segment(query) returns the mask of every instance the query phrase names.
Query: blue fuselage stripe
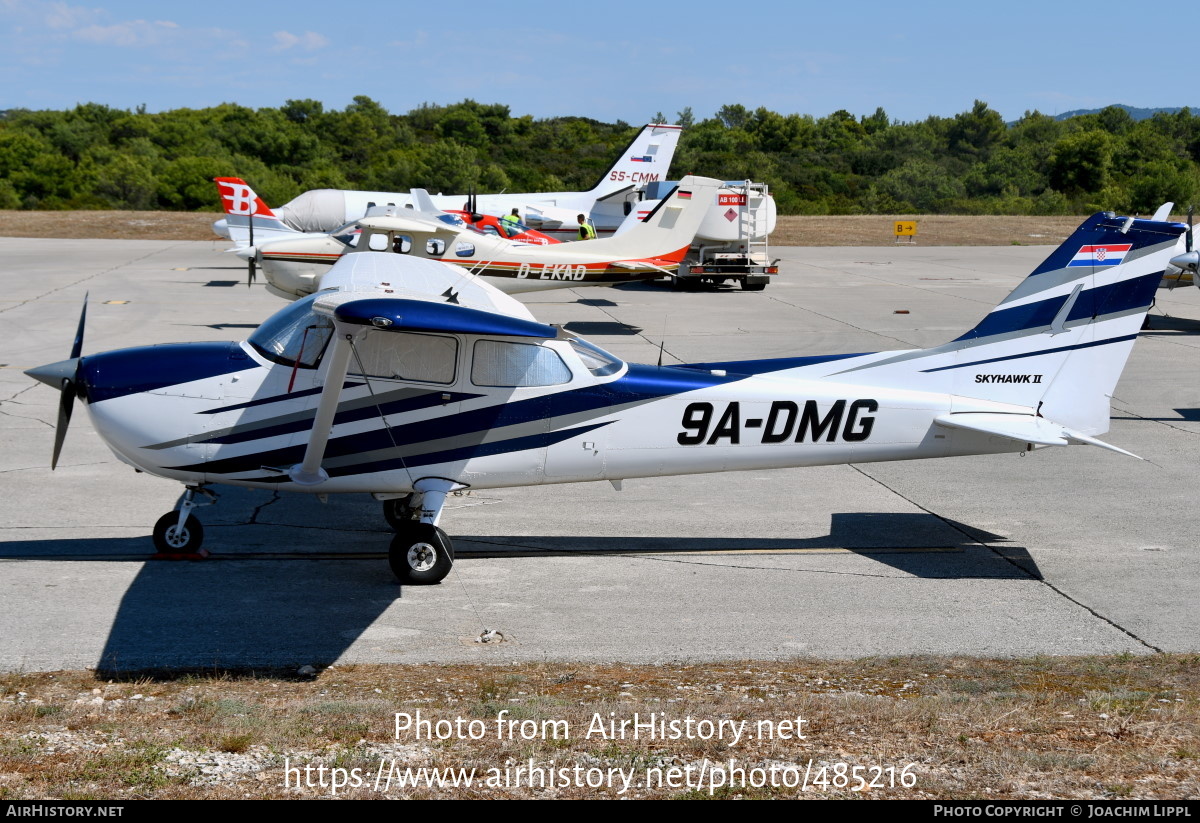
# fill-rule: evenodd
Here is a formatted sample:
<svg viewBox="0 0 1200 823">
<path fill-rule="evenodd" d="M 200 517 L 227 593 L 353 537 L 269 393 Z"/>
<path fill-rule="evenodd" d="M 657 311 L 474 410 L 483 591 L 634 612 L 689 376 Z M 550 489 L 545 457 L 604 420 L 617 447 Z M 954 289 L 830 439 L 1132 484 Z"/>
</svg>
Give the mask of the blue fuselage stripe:
<svg viewBox="0 0 1200 823">
<path fill-rule="evenodd" d="M 986 364 L 1071 351 L 1133 340 L 1137 338 L 1137 334 L 1133 334 L 1096 341 L 1028 352 L 1000 357 L 981 360 L 924 370 L 921 373 L 929 373 L 947 370 L 965 368 Z"/>
<path fill-rule="evenodd" d="M 1081 291 L 1069 313 L 1066 322 L 1148 307 L 1162 276 L 1161 271 Z M 1007 309 L 998 309 L 990 313 L 975 328 L 953 341 L 957 342 L 1044 327 L 1048 327 L 1069 298 L 1069 294 L 1062 294 L 1051 298 Z"/>
<path fill-rule="evenodd" d="M 501 402 L 483 408 L 393 427 L 390 434 L 383 428 L 330 439 L 325 456 L 332 458 L 389 448 L 395 445 L 408 445 L 543 420 L 550 426 L 554 418 L 648 400 L 736 381 L 740 376 L 719 376 L 709 373 L 669 367 L 659 368 L 631 364 L 626 374 L 614 382 L 507 403 Z M 222 458 L 174 468 L 183 471 L 202 471 L 209 474 L 238 473 L 257 470 L 264 465 L 290 465 L 303 459 L 304 443 L 235 457 Z M 311 429 L 312 421 L 309 419 L 291 424 L 296 432 Z M 261 429 L 256 435 L 266 437 Z"/>
</svg>

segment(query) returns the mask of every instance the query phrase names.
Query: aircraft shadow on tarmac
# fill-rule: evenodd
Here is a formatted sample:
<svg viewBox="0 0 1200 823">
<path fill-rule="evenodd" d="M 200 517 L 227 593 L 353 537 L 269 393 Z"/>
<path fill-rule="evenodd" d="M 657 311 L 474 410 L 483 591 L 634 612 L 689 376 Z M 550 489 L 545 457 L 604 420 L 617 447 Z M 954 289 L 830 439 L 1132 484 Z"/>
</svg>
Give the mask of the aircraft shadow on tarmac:
<svg viewBox="0 0 1200 823">
<path fill-rule="evenodd" d="M 99 675 L 107 678 L 176 677 L 188 672 L 244 672 L 248 670 L 286 674 L 305 664 L 320 668 L 334 662 L 410 589 L 397 584 L 382 560 L 390 539 L 388 531 L 362 530 L 363 514 L 378 505 L 364 497 L 352 505 L 320 507 L 327 513 L 323 536 L 316 536 L 305 515 L 285 518 L 295 523 L 212 524 L 209 529 L 210 560 L 195 562 L 148 561 L 152 552 L 149 537 L 20 541 L 0 544 L 0 559 L 129 561 L 143 564 L 121 599 L 96 667 Z M 924 579 L 1042 579 L 1026 549 L 1006 545 L 1003 537 L 923 513 L 852 513 L 833 513 L 829 535 L 808 538 L 545 536 L 453 535 L 460 563 L 483 558 L 525 558 L 535 564 L 538 557 L 653 555 L 665 560 L 729 566 L 730 574 L 827 569 L 839 560 L 828 555 L 853 555 L 872 562 L 862 573 L 871 574 L 882 566 Z M 440 621 L 426 598 L 421 600 L 421 632 Z M 261 507 L 261 492 L 236 490 Z M 289 547 L 289 534 L 307 544 Z"/>
<path fill-rule="evenodd" d="M 1175 408 L 1177 417 L 1151 417 L 1135 415 L 1113 415 L 1112 420 L 1136 420 L 1156 422 L 1200 422 L 1200 408 Z"/>
<path fill-rule="evenodd" d="M 1155 332 L 1181 332 L 1195 334 L 1200 332 L 1200 320 L 1162 315 L 1147 315 L 1143 325 L 1142 332 L 1151 336 Z"/>
<path fill-rule="evenodd" d="M 572 321 L 566 324 L 565 329 L 573 333 L 589 337 L 606 335 L 619 336 L 637 335 L 642 332 L 642 328 L 614 321 Z"/>
<path fill-rule="evenodd" d="M 925 579 L 1043 579 L 1035 560 L 1024 547 L 1008 545 L 1005 537 L 926 513 L 884 513 L 856 512 L 832 514 L 829 535 L 807 538 L 569 536 L 492 536 L 453 534 L 458 558 L 646 554 L 739 556 L 784 555 L 797 558 L 835 554 L 852 554 Z"/>
</svg>

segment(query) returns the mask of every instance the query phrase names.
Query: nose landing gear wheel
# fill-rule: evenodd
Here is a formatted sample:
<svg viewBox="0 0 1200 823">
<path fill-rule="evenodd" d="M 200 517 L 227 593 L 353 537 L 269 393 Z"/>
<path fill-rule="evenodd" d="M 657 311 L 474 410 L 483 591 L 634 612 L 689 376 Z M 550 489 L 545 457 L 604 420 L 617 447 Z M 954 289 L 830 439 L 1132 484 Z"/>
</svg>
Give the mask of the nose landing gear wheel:
<svg viewBox="0 0 1200 823">
<path fill-rule="evenodd" d="M 412 521 L 397 533 L 389 546 L 389 563 L 392 570 L 402 583 L 418 585 L 428 585 L 439 583 L 452 570 L 453 552 L 451 541 L 439 527 Z"/>
<path fill-rule="evenodd" d="M 171 511 L 159 518 L 154 527 L 152 537 L 154 545 L 160 555 L 178 556 L 183 555 L 206 555 L 200 548 L 203 541 L 203 527 L 196 517 L 188 515 L 182 527 L 179 526 L 179 511 Z"/>
</svg>

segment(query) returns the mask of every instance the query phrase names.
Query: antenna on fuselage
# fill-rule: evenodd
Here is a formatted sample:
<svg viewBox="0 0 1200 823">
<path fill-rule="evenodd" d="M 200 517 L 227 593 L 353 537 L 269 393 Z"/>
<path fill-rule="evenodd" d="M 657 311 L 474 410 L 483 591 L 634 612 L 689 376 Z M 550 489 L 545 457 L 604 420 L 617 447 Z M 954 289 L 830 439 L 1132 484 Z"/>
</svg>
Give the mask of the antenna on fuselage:
<svg viewBox="0 0 1200 823">
<path fill-rule="evenodd" d="M 667 315 L 664 315 L 664 326 L 663 331 L 660 337 L 660 349 L 658 357 L 657 367 L 661 368 L 663 364 L 663 356 L 665 344 L 665 336 L 667 328 Z"/>
</svg>

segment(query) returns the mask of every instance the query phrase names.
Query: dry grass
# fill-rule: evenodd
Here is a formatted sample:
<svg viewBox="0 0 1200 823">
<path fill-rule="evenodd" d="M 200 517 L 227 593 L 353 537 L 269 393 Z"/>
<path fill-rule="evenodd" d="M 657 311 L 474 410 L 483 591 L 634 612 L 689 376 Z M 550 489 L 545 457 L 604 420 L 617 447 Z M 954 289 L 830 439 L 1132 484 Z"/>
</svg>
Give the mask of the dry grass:
<svg viewBox="0 0 1200 823">
<path fill-rule="evenodd" d="M 34 211 L 0 210 L 0 236 L 13 237 L 93 239 L 210 240 L 222 240 L 212 232 L 212 223 L 223 215 L 214 212 L 100 211 Z"/>
<path fill-rule="evenodd" d="M 894 222 L 898 220 L 915 220 L 917 224 L 916 244 L 923 246 L 969 246 L 1058 245 L 1085 219 L 1080 216 L 1048 216 L 1040 217 L 1018 216 L 880 215 L 854 215 L 850 216 L 780 216 L 770 239 L 771 244 L 782 246 L 882 246 L 895 244 Z"/>
<path fill-rule="evenodd" d="M 1154 657 L 1042 658 L 1021 661 L 931 658 L 659 665 L 333 666 L 311 680 L 260 674 L 99 679 L 91 671 L 0 675 L 0 798 L 261 798 L 330 796 L 331 788 L 285 787 L 284 764 L 362 769 L 367 785 L 339 790 L 338 797 L 549 797 L 616 796 L 620 782 L 605 788 L 373 788 L 380 761 L 405 767 L 476 768 L 478 775 L 533 760 L 560 768 L 676 768 L 736 760 L 744 767 L 796 764 L 896 767 L 914 763 L 915 786 L 868 790 L 875 797 L 966 798 L 1183 798 L 1200 796 L 1200 657 L 1162 654 Z M 749 721 L 742 741 L 585 739 L 594 712 L 607 719 L 611 711 L 620 719 L 655 712 L 673 719 Z M 428 719 L 482 719 L 490 730 L 485 740 L 419 740 L 394 733 L 394 713 L 419 711 Z M 567 720 L 571 739 L 495 740 L 495 717 L 504 709 L 517 721 Z M 794 797 L 860 796 L 846 789 L 767 788 L 717 788 L 715 796 Z M 805 740 L 760 739 L 752 733 L 758 720 L 804 719 Z M 626 797 L 708 796 L 708 789 L 633 786 Z"/>
<path fill-rule="evenodd" d="M 918 224 L 917 245 L 950 246 L 998 245 L 1056 245 L 1078 226 L 1083 217 L 965 216 L 886 216 L 781 216 L 770 242 L 780 246 L 875 246 L 893 244 L 893 221 L 915 219 Z M 97 239 L 215 240 L 210 224 L 221 215 L 214 213 L 99 211 L 0 211 L 0 236 Z"/>
</svg>

